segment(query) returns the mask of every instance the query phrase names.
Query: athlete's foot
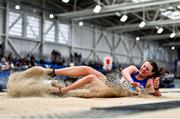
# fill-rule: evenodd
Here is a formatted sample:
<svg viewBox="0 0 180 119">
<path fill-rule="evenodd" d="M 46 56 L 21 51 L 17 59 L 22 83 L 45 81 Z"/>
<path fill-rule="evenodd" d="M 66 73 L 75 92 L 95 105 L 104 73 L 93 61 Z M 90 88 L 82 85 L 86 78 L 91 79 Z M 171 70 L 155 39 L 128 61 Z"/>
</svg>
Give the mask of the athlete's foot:
<svg viewBox="0 0 180 119">
<path fill-rule="evenodd" d="M 62 96 L 61 87 L 54 87 L 52 93 L 52 94 L 60 96 Z"/>
<path fill-rule="evenodd" d="M 54 67 L 53 69 L 48 69 L 51 71 L 48 71 L 47 75 L 51 77 L 55 77 L 56 76 Z"/>
</svg>

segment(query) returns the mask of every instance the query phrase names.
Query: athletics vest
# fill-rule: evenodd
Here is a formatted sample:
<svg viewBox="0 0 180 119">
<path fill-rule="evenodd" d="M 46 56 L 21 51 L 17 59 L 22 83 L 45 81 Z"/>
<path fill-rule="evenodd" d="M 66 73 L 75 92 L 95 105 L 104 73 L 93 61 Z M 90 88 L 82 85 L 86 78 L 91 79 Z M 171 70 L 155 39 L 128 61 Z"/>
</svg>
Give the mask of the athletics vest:
<svg viewBox="0 0 180 119">
<path fill-rule="evenodd" d="M 135 72 L 137 73 L 131 74 L 131 78 L 132 78 L 134 82 L 140 83 L 140 85 L 144 88 L 146 88 L 147 80 L 148 79 L 138 80 L 136 77 L 137 74 L 138 76 L 139 72 Z"/>
</svg>

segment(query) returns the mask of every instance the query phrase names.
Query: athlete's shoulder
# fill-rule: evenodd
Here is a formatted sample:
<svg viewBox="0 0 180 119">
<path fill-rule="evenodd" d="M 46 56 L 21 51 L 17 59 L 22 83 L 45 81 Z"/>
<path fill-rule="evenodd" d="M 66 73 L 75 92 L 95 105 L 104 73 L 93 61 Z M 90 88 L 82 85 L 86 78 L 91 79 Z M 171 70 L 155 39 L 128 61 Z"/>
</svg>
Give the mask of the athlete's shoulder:
<svg viewBox="0 0 180 119">
<path fill-rule="evenodd" d="M 135 65 L 131 65 L 127 68 L 133 71 L 134 72 L 138 72 L 139 70 Z"/>
</svg>

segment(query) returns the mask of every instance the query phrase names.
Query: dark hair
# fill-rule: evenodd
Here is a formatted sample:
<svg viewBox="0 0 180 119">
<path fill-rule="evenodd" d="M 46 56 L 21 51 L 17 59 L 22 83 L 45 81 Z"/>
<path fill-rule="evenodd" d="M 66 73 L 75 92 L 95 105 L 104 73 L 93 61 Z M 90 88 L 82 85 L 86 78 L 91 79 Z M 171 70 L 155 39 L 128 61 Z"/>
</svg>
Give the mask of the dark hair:
<svg viewBox="0 0 180 119">
<path fill-rule="evenodd" d="M 154 74 L 148 78 L 154 78 L 162 76 L 161 75 L 162 68 L 161 67 L 159 71 L 157 63 L 153 60 L 147 60 L 147 62 L 149 62 L 152 66 L 153 67 L 152 72 L 154 72 Z"/>
<path fill-rule="evenodd" d="M 152 72 L 157 72 L 158 71 L 158 67 L 156 62 L 153 60 L 147 60 L 147 62 L 149 62 L 152 66 L 153 67 Z"/>
</svg>

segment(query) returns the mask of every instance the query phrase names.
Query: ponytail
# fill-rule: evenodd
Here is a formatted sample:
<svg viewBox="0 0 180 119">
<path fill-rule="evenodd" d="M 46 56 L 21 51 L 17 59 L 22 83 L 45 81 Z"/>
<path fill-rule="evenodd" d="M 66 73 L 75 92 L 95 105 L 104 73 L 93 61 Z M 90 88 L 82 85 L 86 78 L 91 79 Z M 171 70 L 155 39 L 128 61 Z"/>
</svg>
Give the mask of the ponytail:
<svg viewBox="0 0 180 119">
<path fill-rule="evenodd" d="M 161 77 L 162 76 L 163 68 L 161 68 L 157 71 L 151 76 L 149 77 L 152 78 Z"/>
</svg>

